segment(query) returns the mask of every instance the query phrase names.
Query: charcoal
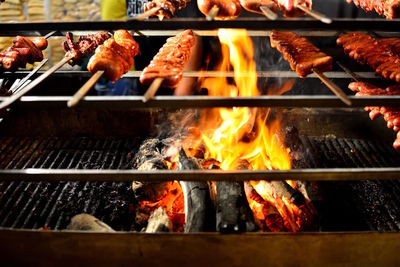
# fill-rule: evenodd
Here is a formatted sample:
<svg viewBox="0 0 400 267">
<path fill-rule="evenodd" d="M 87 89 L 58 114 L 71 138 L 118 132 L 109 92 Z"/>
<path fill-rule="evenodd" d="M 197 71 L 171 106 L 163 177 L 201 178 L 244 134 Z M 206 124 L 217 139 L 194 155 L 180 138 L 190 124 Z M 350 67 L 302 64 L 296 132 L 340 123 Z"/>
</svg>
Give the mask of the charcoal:
<svg viewBox="0 0 400 267">
<path fill-rule="evenodd" d="M 180 181 L 184 195 L 185 203 L 185 232 L 203 232 L 212 230 L 212 227 L 215 216 L 213 212 L 214 210 L 211 201 L 207 182 Z M 201 167 L 195 158 L 189 158 L 186 154 L 182 147 L 179 153 L 179 161 L 178 170 L 200 170 Z"/>
</svg>

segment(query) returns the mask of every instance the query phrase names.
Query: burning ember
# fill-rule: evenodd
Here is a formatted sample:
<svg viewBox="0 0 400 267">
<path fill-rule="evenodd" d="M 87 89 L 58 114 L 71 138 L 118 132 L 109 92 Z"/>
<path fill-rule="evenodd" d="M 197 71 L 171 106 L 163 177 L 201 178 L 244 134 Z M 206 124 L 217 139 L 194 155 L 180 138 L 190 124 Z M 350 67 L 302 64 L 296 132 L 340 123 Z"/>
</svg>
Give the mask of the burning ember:
<svg viewBox="0 0 400 267">
<path fill-rule="evenodd" d="M 212 159 L 217 161 L 220 169 L 225 170 L 249 169 L 260 170 L 286 170 L 291 168 L 291 160 L 288 149 L 284 146 L 282 138 L 279 133 L 281 128 L 278 120 L 267 122 L 269 111 L 261 110 L 254 108 L 220 108 L 205 112 L 198 126 L 199 132 L 184 141 L 184 147 L 196 151 L 203 150 L 205 159 Z M 253 59 L 253 44 L 245 30 L 220 29 L 218 34 L 222 47 L 223 58 L 218 68 L 219 71 L 234 71 L 234 83 L 223 77 L 211 78 L 204 78 L 200 80 L 202 88 L 207 88 L 211 96 L 250 97 L 260 95 L 257 85 L 256 63 Z M 297 231 L 303 229 L 306 218 L 301 208 L 305 205 L 304 196 L 298 207 L 293 203 L 293 199 L 289 199 L 290 195 L 280 194 L 281 191 L 295 191 L 295 182 L 283 182 L 252 181 L 245 184 L 247 200 L 259 227 L 266 231 Z"/>
<path fill-rule="evenodd" d="M 238 232 L 242 230 L 244 221 L 246 231 L 252 231 L 253 227 L 241 218 L 248 216 L 253 217 L 258 228 L 264 231 L 295 231 L 308 229 L 312 217 L 307 198 L 300 191 L 296 182 L 288 181 L 251 181 L 243 183 L 229 183 L 176 182 L 144 183 L 134 182 L 133 189 L 140 202 L 137 219 L 144 213 L 143 220 L 149 219 L 149 213 L 161 207 L 165 211 L 158 214 L 167 214 L 173 231 L 200 232 L 215 229 L 228 232 Z M 270 110 L 251 108 L 221 108 L 204 111 L 196 127 L 190 127 L 184 140 L 173 141 L 169 146 L 157 139 L 148 139 L 141 147 L 134 161 L 136 169 L 143 170 L 175 169 L 184 170 L 215 169 L 228 170 L 286 170 L 291 168 L 291 158 L 280 134 L 281 130 L 280 122 L 270 118 Z M 218 67 L 219 71 L 234 71 L 234 80 L 222 77 L 198 79 L 203 89 L 207 88 L 210 96 L 251 97 L 260 95 L 257 85 L 256 63 L 253 58 L 253 44 L 245 30 L 236 30 L 220 29 L 219 34 L 223 57 Z M 282 86 L 281 93 L 291 88 L 292 80 Z M 213 205 L 207 201 L 212 199 Z M 275 93 L 277 88 L 271 88 Z"/>
</svg>

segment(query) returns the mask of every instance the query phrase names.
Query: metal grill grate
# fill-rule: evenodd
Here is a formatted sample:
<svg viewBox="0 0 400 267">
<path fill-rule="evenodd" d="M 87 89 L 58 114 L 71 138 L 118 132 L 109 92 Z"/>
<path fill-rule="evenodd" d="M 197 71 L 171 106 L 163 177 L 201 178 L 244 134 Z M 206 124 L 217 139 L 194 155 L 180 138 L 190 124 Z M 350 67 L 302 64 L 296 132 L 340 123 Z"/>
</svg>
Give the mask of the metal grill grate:
<svg viewBox="0 0 400 267">
<path fill-rule="evenodd" d="M 37 229 L 38 228 L 64 229 L 69 222 L 71 217 L 80 213 L 90 213 L 111 225 L 116 230 L 130 230 L 133 217 L 133 199 L 129 183 L 66 182 L 54 183 L 1 182 L 0 187 L 0 226 L 4 227 Z M 51 138 L 42 140 L 36 139 L 1 138 L 0 143 L 0 168 L 6 169 L 25 168 L 74 169 L 124 169 L 131 152 L 137 149 L 138 140 L 104 139 L 93 139 L 83 138 L 69 139 Z"/>
<path fill-rule="evenodd" d="M 64 229 L 74 215 L 85 212 L 94 215 L 117 230 L 130 230 L 134 217 L 134 200 L 129 183 L 111 182 L 61 182 L 57 183 L 39 182 L 13 182 L 0 182 L 0 227 L 35 229 L 41 228 Z M 72 139 L 55 138 L 39 139 L 0 138 L 0 168 L 7 169 L 37 168 L 60 169 L 121 169 L 126 168 L 132 152 L 138 149 L 139 140 L 121 139 L 96 139 L 83 137 Z M 333 224 L 332 228 L 326 227 L 327 230 L 365 230 L 396 231 L 400 229 L 400 181 L 362 181 L 360 182 L 348 182 L 322 183 L 327 195 L 328 203 L 336 205 L 325 208 L 332 214 L 325 214 L 326 225 Z M 311 137 L 301 136 L 300 139 L 307 156 L 302 159 L 301 167 L 317 167 L 321 168 L 344 167 L 400 167 L 400 154 L 389 145 L 374 141 L 370 141 L 329 137 Z M 350 215 L 345 213 L 354 214 L 358 221 L 354 226 L 340 221 L 346 221 Z"/>
<path fill-rule="evenodd" d="M 335 210 L 334 203 L 338 203 L 338 209 L 342 211 L 346 205 L 352 215 L 359 220 L 362 218 L 361 226 L 364 222 L 366 230 L 391 231 L 400 231 L 400 199 L 399 197 L 400 181 L 396 180 L 386 181 L 369 181 L 362 181 L 327 183 L 322 183 L 325 191 L 329 191 L 329 210 Z M 314 167 L 328 168 L 337 167 L 356 167 L 360 168 L 369 167 L 396 167 L 400 166 L 400 153 L 394 150 L 390 144 L 386 144 L 375 141 L 369 141 L 353 139 L 313 137 L 303 137 L 301 139 L 303 143 L 309 151 Z M 337 222 L 338 218 L 332 218 L 332 213 L 329 219 L 335 221 L 335 225 L 342 224 Z M 344 216 L 341 220 L 351 220 Z M 341 222 L 345 225 L 350 222 Z"/>
</svg>

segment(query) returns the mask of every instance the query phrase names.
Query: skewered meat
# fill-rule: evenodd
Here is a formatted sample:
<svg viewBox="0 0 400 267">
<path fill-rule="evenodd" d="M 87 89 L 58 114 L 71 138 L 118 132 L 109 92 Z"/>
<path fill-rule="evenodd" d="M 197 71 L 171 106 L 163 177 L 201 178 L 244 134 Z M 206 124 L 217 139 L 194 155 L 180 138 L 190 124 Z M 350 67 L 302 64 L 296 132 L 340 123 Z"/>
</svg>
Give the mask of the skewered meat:
<svg viewBox="0 0 400 267">
<path fill-rule="evenodd" d="M 239 0 L 197 0 L 197 4 L 199 9 L 203 14 L 207 16 L 213 7 L 216 6 L 219 8 L 217 15 L 214 19 L 224 20 L 233 19 L 239 16 L 241 12 L 241 6 Z"/>
<path fill-rule="evenodd" d="M 139 52 L 139 46 L 130 34 L 125 30 L 119 30 L 114 33 L 114 38 L 110 38 L 105 41 L 103 45 L 98 46 L 96 50 L 94 55 L 90 59 L 88 65 L 88 70 L 93 73 L 99 70 L 105 70 L 104 77 L 114 82 L 120 78 L 131 69 L 134 63 L 134 58 Z"/>
<path fill-rule="evenodd" d="M 265 6 L 275 12 L 279 10 L 279 8 L 275 1 L 271 0 L 240 0 L 240 3 L 245 10 L 256 13 L 263 14 L 263 13 L 260 8 L 263 6 Z"/>
<path fill-rule="evenodd" d="M 400 149 L 400 108 L 392 107 L 366 107 L 365 109 L 369 114 L 371 121 L 381 116 L 384 118 L 387 123 L 387 127 L 392 129 L 396 132 L 398 132 L 397 137 L 393 145 L 395 149 Z M 400 85 L 389 86 L 385 90 L 370 84 L 362 82 L 354 82 L 348 85 L 350 90 L 357 92 L 356 96 L 366 96 L 383 95 L 387 96 L 394 95 L 400 95 Z"/>
<path fill-rule="evenodd" d="M 296 71 L 299 76 L 303 78 L 312 73 L 313 69 L 317 69 L 322 72 L 329 71 L 332 69 L 332 58 L 321 51 L 306 39 L 292 32 L 283 32 L 273 30 L 270 37 L 271 45 L 273 48 L 277 48 L 283 55 L 285 59 L 289 62 L 292 69 Z"/>
<path fill-rule="evenodd" d="M 144 4 L 144 10 L 145 12 L 151 9 L 156 7 L 160 7 L 161 9 L 153 16 L 158 16 L 159 20 L 163 20 L 165 18 L 169 19 L 170 18 L 174 16 L 176 10 L 179 10 L 185 8 L 187 4 L 191 0 L 154 0 Z"/>
<path fill-rule="evenodd" d="M 346 0 L 349 4 L 353 2 L 357 7 L 361 7 L 363 9 L 368 12 L 371 12 L 375 10 L 379 15 L 387 17 L 389 19 L 397 18 L 400 17 L 400 0 L 378 0 L 374 1 L 368 0 Z"/>
<path fill-rule="evenodd" d="M 312 7 L 312 0 L 274 0 L 278 5 L 281 10 L 283 11 L 283 15 L 287 17 L 295 17 L 304 15 L 304 12 L 297 8 L 295 7 L 301 5 L 307 7 L 311 9 Z"/>
<path fill-rule="evenodd" d="M 400 52 L 399 54 L 400 48 L 399 39 L 393 41 L 394 38 L 386 39 L 376 39 L 366 34 L 358 32 L 352 32 L 343 35 L 337 39 L 337 44 L 343 46 L 345 53 L 362 64 L 368 64 L 373 69 L 382 77 L 400 82 Z"/>
<path fill-rule="evenodd" d="M 13 41 L 13 45 L 7 48 L 7 49 L 0 53 L 0 69 L 7 71 L 14 71 L 21 67 L 25 67 L 27 63 L 33 64 L 34 62 L 43 61 L 43 55 L 42 50 L 47 49 L 47 40 L 41 37 L 32 39 L 33 41 L 25 37 L 17 36 Z"/>
<path fill-rule="evenodd" d="M 195 37 L 192 30 L 187 30 L 173 37 L 168 38 L 167 41 L 159 51 L 150 63 L 143 71 L 140 77 L 140 81 L 142 84 L 149 85 L 157 78 L 164 78 L 161 86 L 172 88 L 176 87 L 182 78 L 184 69 L 187 61 L 189 59 L 191 47 L 195 45 Z"/>
<path fill-rule="evenodd" d="M 86 36 L 80 36 L 77 42 L 74 41 L 74 36 L 70 31 L 66 35 L 66 40 L 63 44 L 63 48 L 66 53 L 65 57 L 73 57 L 68 64 L 74 65 L 78 64 L 79 65 L 82 63 L 83 59 L 89 56 L 99 45 L 103 44 L 103 43 L 112 36 L 107 32 L 100 32 L 95 34 L 91 34 Z"/>
</svg>

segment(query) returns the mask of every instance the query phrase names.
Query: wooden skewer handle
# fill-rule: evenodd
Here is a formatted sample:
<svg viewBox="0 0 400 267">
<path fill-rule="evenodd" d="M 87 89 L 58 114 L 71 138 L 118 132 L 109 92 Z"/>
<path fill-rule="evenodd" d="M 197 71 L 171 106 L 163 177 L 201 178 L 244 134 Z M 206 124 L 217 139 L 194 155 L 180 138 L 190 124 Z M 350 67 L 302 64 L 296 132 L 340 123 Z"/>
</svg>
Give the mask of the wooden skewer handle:
<svg viewBox="0 0 400 267">
<path fill-rule="evenodd" d="M 350 106 L 352 105 L 350 98 L 345 94 L 341 88 L 340 88 L 323 74 L 323 73 L 316 69 L 313 69 L 314 74 L 324 83 L 327 87 L 347 105 Z"/>
<path fill-rule="evenodd" d="M 265 16 L 266 17 L 271 20 L 276 20 L 278 17 L 276 13 L 272 11 L 269 7 L 265 6 L 261 6 L 260 9 L 263 13 Z"/>
<path fill-rule="evenodd" d="M 1 103 L 0 104 L 0 110 L 5 108 L 7 107 L 19 99 L 27 93 L 33 89 L 47 78 L 53 73 L 59 69 L 64 65 L 70 60 L 73 58 L 71 57 L 67 57 L 65 58 L 64 58 L 59 62 L 36 79 L 28 85 L 17 92 Z"/>
<path fill-rule="evenodd" d="M 217 16 L 219 11 L 219 7 L 215 5 L 214 5 L 209 12 L 206 18 L 206 19 L 210 21 L 214 20 L 216 16 Z"/>
<path fill-rule="evenodd" d="M 158 90 L 164 80 L 164 78 L 156 78 L 152 83 L 144 95 L 143 102 L 147 102 L 153 98 L 155 98 L 154 97 Z"/>
<path fill-rule="evenodd" d="M 319 12 L 318 12 L 307 7 L 302 5 L 296 5 L 296 9 L 297 8 L 301 10 L 307 14 L 322 22 L 326 24 L 330 24 L 332 23 L 332 19 Z"/>
<path fill-rule="evenodd" d="M 149 18 L 150 17 L 155 15 L 161 8 L 161 7 L 157 6 L 159 7 L 155 7 L 143 13 L 133 17 L 129 18 L 127 19 L 129 20 L 142 21 Z"/>
<path fill-rule="evenodd" d="M 71 108 L 72 107 L 76 106 L 87 94 L 90 90 L 97 82 L 102 76 L 104 74 L 104 70 L 99 70 L 101 71 L 98 71 L 82 86 L 72 98 L 68 101 L 67 106 Z"/>
</svg>

